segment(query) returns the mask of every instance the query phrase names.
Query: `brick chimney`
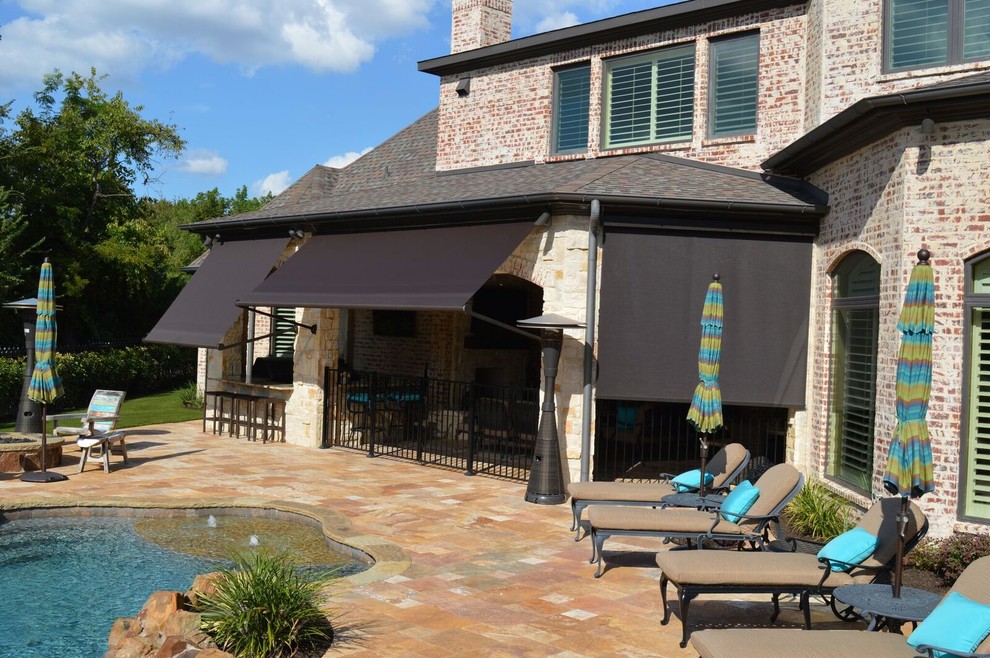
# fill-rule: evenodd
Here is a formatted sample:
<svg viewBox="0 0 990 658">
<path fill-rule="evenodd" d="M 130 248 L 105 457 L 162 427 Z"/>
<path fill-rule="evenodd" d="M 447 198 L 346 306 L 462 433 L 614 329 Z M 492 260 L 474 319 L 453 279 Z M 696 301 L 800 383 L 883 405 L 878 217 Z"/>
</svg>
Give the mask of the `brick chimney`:
<svg viewBox="0 0 990 658">
<path fill-rule="evenodd" d="M 505 42 L 511 40 L 511 26 L 512 0 L 452 0 L 451 54 Z"/>
</svg>

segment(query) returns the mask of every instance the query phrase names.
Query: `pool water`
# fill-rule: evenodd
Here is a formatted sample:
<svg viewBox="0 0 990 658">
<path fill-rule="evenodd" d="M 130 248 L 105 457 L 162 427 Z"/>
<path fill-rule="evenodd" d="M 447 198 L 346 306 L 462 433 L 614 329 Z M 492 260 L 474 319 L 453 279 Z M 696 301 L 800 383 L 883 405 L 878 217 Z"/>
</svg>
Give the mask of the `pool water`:
<svg viewBox="0 0 990 658">
<path fill-rule="evenodd" d="M 139 519 L 116 516 L 64 517 L 20 519 L 0 524 L 0 585 L 4 602 L 0 616 L 0 658 L 98 658 L 106 652 L 109 632 L 116 618 L 136 616 L 151 593 L 160 590 L 187 591 L 197 574 L 209 573 L 231 563 L 224 557 L 279 536 L 285 550 L 285 526 L 299 526 L 319 538 L 315 556 L 305 557 L 299 562 L 312 565 L 346 561 L 342 574 L 353 573 L 365 568 L 329 551 L 316 528 L 258 518 L 216 517 L 216 527 L 210 527 L 204 518 Z M 196 547 L 197 556 L 189 555 L 163 547 L 178 544 Z M 325 560 L 318 555 L 321 547 L 330 557 Z"/>
</svg>

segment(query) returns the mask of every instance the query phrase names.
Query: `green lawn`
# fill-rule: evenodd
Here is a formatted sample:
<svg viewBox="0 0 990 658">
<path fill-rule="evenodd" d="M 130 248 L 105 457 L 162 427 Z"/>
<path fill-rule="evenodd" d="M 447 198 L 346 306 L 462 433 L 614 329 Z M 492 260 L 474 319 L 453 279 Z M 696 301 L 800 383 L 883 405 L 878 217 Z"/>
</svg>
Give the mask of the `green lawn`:
<svg viewBox="0 0 990 658">
<path fill-rule="evenodd" d="M 202 409 L 191 409 L 185 407 L 181 404 L 178 391 L 171 391 L 132 399 L 126 397 L 120 412 L 120 419 L 117 424 L 116 428 L 124 428 L 164 423 L 178 422 L 202 418 Z M 14 427 L 14 422 L 0 423 L 0 431 L 12 431 Z M 85 413 L 85 408 L 65 411 L 65 413 Z"/>
</svg>

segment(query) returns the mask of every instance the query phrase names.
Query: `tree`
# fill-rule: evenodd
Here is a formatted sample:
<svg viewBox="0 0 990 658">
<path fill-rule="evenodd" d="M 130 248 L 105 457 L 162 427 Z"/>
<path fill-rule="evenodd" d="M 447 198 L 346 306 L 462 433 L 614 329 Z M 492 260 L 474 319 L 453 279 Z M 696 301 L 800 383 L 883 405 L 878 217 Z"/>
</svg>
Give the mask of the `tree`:
<svg viewBox="0 0 990 658">
<path fill-rule="evenodd" d="M 12 190 L 7 201 L 26 224 L 9 246 L 28 267 L 39 264 L 46 253 L 55 265 L 60 304 L 65 308 L 62 332 L 71 342 L 73 331 L 81 341 L 135 330 L 129 312 L 144 305 L 151 287 L 165 275 L 148 267 L 166 267 L 168 248 L 164 240 L 138 221 L 140 206 L 132 191 L 136 180 L 151 181 L 159 158 L 177 158 L 185 145 L 174 125 L 141 117 L 142 106 L 130 107 L 120 91 L 111 96 L 99 87 L 104 78 L 91 69 L 88 78 L 75 73 L 65 76 L 57 70 L 45 76 L 42 89 L 34 95 L 37 109 L 29 108 L 18 114 L 11 130 L 0 129 L 0 187 Z M 133 270 L 138 255 L 152 259 L 151 264 Z M 9 112 L 0 113 L 0 123 L 9 120 Z"/>
</svg>

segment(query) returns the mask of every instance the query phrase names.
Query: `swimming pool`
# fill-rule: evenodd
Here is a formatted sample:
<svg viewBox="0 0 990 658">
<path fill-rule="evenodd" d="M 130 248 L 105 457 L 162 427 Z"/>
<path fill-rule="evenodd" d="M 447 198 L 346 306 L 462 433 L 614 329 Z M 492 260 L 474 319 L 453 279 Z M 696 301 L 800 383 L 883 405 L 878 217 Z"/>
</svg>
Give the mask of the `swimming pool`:
<svg viewBox="0 0 990 658">
<path fill-rule="evenodd" d="M 0 524 L 0 581 L 4 602 L 0 623 L 0 658 L 97 658 L 106 652 L 108 634 L 116 618 L 136 616 L 151 593 L 160 590 L 187 591 L 196 575 L 215 571 L 234 550 L 250 550 L 251 545 L 284 542 L 286 533 L 271 524 L 273 520 L 235 517 L 155 518 L 151 519 L 116 516 L 61 516 L 45 518 L 22 518 Z M 196 556 L 164 548 L 177 542 L 195 548 Z M 365 566 L 348 561 L 343 573 L 355 573 Z M 322 538 L 317 529 L 306 528 Z"/>
</svg>

